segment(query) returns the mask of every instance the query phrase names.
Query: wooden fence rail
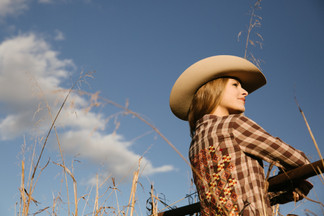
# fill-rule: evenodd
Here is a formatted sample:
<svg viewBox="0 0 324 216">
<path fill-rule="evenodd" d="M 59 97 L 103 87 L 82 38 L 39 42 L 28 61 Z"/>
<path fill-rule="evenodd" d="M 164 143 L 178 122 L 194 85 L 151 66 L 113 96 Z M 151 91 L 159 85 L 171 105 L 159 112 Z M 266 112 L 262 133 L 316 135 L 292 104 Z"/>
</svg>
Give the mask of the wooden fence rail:
<svg viewBox="0 0 324 216">
<path fill-rule="evenodd" d="M 289 171 L 285 173 L 280 174 L 273 177 L 268 180 L 269 184 L 269 191 L 275 191 L 285 186 L 286 184 L 294 182 L 302 179 L 306 179 L 313 176 L 324 173 L 324 161 L 320 160 L 313 163 L 303 166 L 297 168 Z M 196 213 L 200 211 L 200 203 L 198 202 L 196 203 L 184 206 L 174 209 L 158 213 L 157 215 L 160 216 L 183 216 L 192 214 Z"/>
</svg>

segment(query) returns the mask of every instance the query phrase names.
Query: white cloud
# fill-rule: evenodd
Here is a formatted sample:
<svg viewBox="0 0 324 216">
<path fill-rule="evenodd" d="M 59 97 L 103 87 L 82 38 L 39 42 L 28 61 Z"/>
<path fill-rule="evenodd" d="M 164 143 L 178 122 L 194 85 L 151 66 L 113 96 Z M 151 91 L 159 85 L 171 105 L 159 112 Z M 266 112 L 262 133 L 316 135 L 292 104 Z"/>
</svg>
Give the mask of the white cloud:
<svg viewBox="0 0 324 216">
<path fill-rule="evenodd" d="M 5 41 L 0 44 L 0 99 L 3 108 L 9 110 L 6 117 L 0 121 L 0 139 L 9 139 L 20 135 L 31 129 L 36 123 L 41 127 L 49 123 L 49 119 L 46 110 L 42 110 L 35 115 L 41 101 L 40 98 L 41 94 L 40 89 L 42 90 L 50 106 L 55 106 L 59 95 L 53 93 L 61 89 L 60 84 L 67 77 L 69 73 L 67 69 L 73 69 L 74 67 L 72 60 L 59 60 L 57 57 L 58 53 L 50 49 L 50 47 L 45 41 L 33 34 L 23 35 Z M 43 102 L 42 108 L 45 107 Z M 78 101 L 82 101 L 80 98 Z"/>
<path fill-rule="evenodd" d="M 0 100 L 10 102 L 27 102 L 36 98 L 35 93 L 35 81 L 44 92 L 47 93 L 61 89 L 59 85 L 62 79 L 68 77 L 68 72 L 65 68 L 73 68 L 74 66 L 72 61 L 67 59 L 65 60 L 59 60 L 57 57 L 58 53 L 50 49 L 49 45 L 43 40 L 37 37 L 33 34 L 29 34 L 7 40 L 1 43 L 0 48 L 0 70 L 1 68 L 0 87 L 5 91 L 0 91 Z"/>
<path fill-rule="evenodd" d="M 124 177 L 133 172 L 137 168 L 139 159 L 142 157 L 128 149 L 132 143 L 125 141 L 121 135 L 115 134 L 110 134 L 106 135 L 99 132 L 95 132 L 90 134 L 88 130 L 83 131 L 81 130 L 78 131 L 69 131 L 62 135 L 62 142 L 67 143 L 73 143 L 70 145 L 66 145 L 64 149 L 65 152 L 74 153 L 78 151 L 80 152 L 80 156 L 83 157 L 88 158 L 96 162 L 103 164 L 107 168 L 109 172 L 113 173 L 114 177 Z M 159 172 L 165 172 L 173 170 L 173 167 L 168 165 L 156 168 L 152 166 L 151 162 L 145 158 L 141 158 L 141 167 L 144 168 L 143 173 L 145 175 L 151 174 Z"/>
<path fill-rule="evenodd" d="M 65 36 L 64 36 L 63 32 L 62 32 L 59 30 L 55 30 L 55 35 L 54 40 L 60 41 L 65 40 Z"/>
<path fill-rule="evenodd" d="M 14 15 L 19 14 L 23 11 L 27 9 L 28 9 L 27 0 L 0 0 L 0 16 L 3 17 L 10 15 Z"/>
<path fill-rule="evenodd" d="M 51 0 L 38 0 L 39 3 L 43 3 L 48 4 L 49 3 L 53 3 L 53 1 Z"/>
<path fill-rule="evenodd" d="M 0 103 L 1 112 L 5 114 L 0 120 L 0 140 L 11 139 L 26 134 L 44 133 L 48 128 L 51 123 L 44 99 L 50 106 L 54 115 L 64 98 L 68 90 L 62 87 L 62 82 L 64 82 L 75 69 L 73 61 L 68 59 L 59 59 L 57 52 L 52 50 L 49 44 L 41 38 L 32 33 L 27 35 L 22 35 L 3 41 L 0 45 Z M 129 150 L 132 143 L 124 140 L 122 136 L 118 134 L 104 134 L 106 120 L 103 114 L 90 111 L 86 112 L 85 108 L 89 106 L 89 101 L 74 93 L 69 96 L 69 102 L 73 101 L 73 106 L 65 106 L 57 121 L 56 126 L 61 129 L 60 140 L 64 151 L 73 155 L 78 154 L 82 157 L 105 165 L 107 171 L 115 176 L 126 176 L 137 167 L 139 157 L 141 156 Z M 145 158 L 141 160 L 142 167 L 145 167 L 143 174 L 147 175 L 159 172 L 164 172 L 172 170 L 173 166 L 168 166 L 154 167 L 150 161 Z"/>
</svg>

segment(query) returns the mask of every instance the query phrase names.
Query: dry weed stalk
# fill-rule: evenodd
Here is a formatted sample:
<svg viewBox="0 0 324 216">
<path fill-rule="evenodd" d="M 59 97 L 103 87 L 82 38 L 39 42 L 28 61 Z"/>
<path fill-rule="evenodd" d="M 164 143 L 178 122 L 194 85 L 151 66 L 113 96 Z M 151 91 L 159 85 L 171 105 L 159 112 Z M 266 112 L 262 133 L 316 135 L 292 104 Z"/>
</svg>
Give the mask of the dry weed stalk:
<svg viewBox="0 0 324 216">
<path fill-rule="evenodd" d="M 32 157 L 31 167 L 32 173 L 28 180 L 29 189 L 27 190 L 25 186 L 25 165 L 23 160 L 22 163 L 22 169 L 21 178 L 22 180 L 20 190 L 19 188 L 22 201 L 22 210 L 21 215 L 26 216 L 29 214 L 29 209 L 31 201 L 32 202 L 37 203 L 37 202 L 32 196 L 33 193 L 39 178 L 42 172 L 47 166 L 49 164 L 49 160 L 44 167 L 40 169 L 38 176 L 35 180 L 35 177 L 36 173 L 39 167 L 40 162 L 46 146 L 49 136 L 50 135 L 53 128 L 55 129 L 55 124 L 67 100 L 73 89 L 78 83 L 79 82 L 86 77 L 90 76 L 90 73 L 86 73 L 88 74 L 82 75 L 79 78 L 72 86 L 69 90 L 62 103 L 54 119 L 53 119 L 51 115 L 52 121 L 52 122 L 44 141 L 39 155 L 36 163 L 34 167 L 32 169 L 33 159 L 35 155 L 35 147 Z M 76 199 L 76 182 L 73 176 L 72 174 L 72 176 L 74 181 L 74 185 L 75 197 Z M 48 104 L 49 103 L 46 103 L 49 110 L 50 115 L 51 113 Z M 65 171 L 67 170 L 66 166 L 62 165 Z M 77 209 L 76 207 L 75 216 L 77 216 Z M 63 156 L 61 151 L 62 159 L 63 161 Z M 36 81 L 36 86 L 38 86 Z M 46 208 L 44 210 L 48 208 L 46 206 Z M 27 197 L 25 195 L 26 193 Z"/>
<path fill-rule="evenodd" d="M 78 214 L 78 205 L 77 188 L 77 182 L 73 174 L 67 167 L 62 164 L 60 164 L 53 162 L 54 164 L 59 166 L 63 168 L 66 173 L 71 177 L 73 181 L 74 197 L 74 201 L 75 209 L 74 216 L 77 216 Z"/>
<path fill-rule="evenodd" d="M 161 132 L 152 124 L 145 119 L 139 114 L 133 111 L 128 108 L 128 103 L 127 101 L 126 106 L 123 106 L 113 101 L 100 96 L 99 96 L 98 92 L 95 93 L 96 103 L 97 104 L 101 104 L 103 103 L 98 103 L 97 100 L 100 99 L 105 102 L 105 103 L 110 104 L 120 109 L 124 110 L 124 114 L 127 115 L 129 114 L 137 118 L 144 123 L 153 129 L 169 146 L 179 155 L 198 177 L 199 178 L 204 182 L 205 182 L 206 187 L 210 187 L 206 179 L 202 178 L 200 174 L 197 171 L 191 164 L 180 152 Z M 78 90 L 79 95 L 86 95 L 92 97 L 93 94 L 84 91 Z M 119 213 L 119 206 L 118 204 L 117 193 L 116 196 L 118 211 Z M 225 208 L 223 205 L 222 207 L 225 213 L 226 212 Z M 218 196 L 214 198 L 218 201 Z"/>
<path fill-rule="evenodd" d="M 98 174 L 96 174 L 96 193 L 95 197 L 94 210 L 96 216 L 98 215 L 99 209 L 98 205 L 99 199 L 99 185 Z"/>
<path fill-rule="evenodd" d="M 58 200 L 60 200 L 60 196 L 58 195 L 55 197 L 53 193 L 53 200 L 52 211 L 52 215 L 55 216 L 57 215 L 55 209 L 56 211 L 56 208 Z"/>
<path fill-rule="evenodd" d="M 130 216 L 134 216 L 133 215 L 135 204 L 135 198 L 136 190 L 138 182 L 139 175 L 140 169 L 140 162 L 142 158 L 140 158 L 138 162 L 138 169 L 134 172 L 133 177 L 133 179 L 131 189 L 131 193 L 129 199 L 128 207 L 127 208 L 126 215 L 128 215 L 129 208 L 131 208 L 130 215 Z"/>
<path fill-rule="evenodd" d="M 320 150 L 314 136 L 306 118 L 306 117 L 297 100 L 296 96 L 294 96 L 295 101 L 298 108 L 304 120 L 309 133 L 316 149 L 321 161 L 324 167 L 324 161 Z M 313 167 L 314 171 L 318 174 L 317 175 L 322 183 L 323 185 L 324 183 L 324 177 L 321 171 L 317 166 L 317 168 Z M 324 205 L 322 202 L 313 200 L 309 198 L 301 193 L 304 198 L 310 201 L 318 204 L 324 207 Z"/>
<path fill-rule="evenodd" d="M 152 208 L 152 212 L 151 216 L 157 216 L 158 211 L 157 208 L 157 201 L 155 200 L 158 200 L 158 197 L 154 195 L 154 188 L 152 183 L 151 188 L 151 194 Z"/>
<path fill-rule="evenodd" d="M 273 216 L 278 216 L 279 212 L 279 206 L 281 205 L 277 204 L 274 206 L 273 207 Z"/>
<path fill-rule="evenodd" d="M 262 44 L 263 38 L 261 34 L 259 33 L 255 33 L 257 38 L 259 39 L 255 40 L 252 40 L 251 38 L 251 34 L 254 28 L 261 27 L 261 23 L 262 17 L 257 15 L 256 12 L 256 10 L 260 10 L 261 8 L 261 0 L 256 0 L 256 1 L 251 9 L 250 16 L 249 25 L 247 30 L 247 34 L 245 42 L 244 56 L 247 60 L 248 56 L 248 49 L 249 45 L 255 46 L 258 45 L 262 50 Z M 253 63 L 255 63 L 260 69 L 260 60 L 254 57 L 254 56 L 250 51 L 249 55 Z M 238 40 L 238 42 L 241 35 L 242 35 L 242 31 L 240 31 L 237 36 Z"/>
<path fill-rule="evenodd" d="M 304 120 L 310 135 L 319 156 L 323 164 L 324 167 L 324 161 L 321 153 L 317 143 L 310 127 L 304 113 L 299 104 L 295 95 L 295 101 L 299 110 L 299 111 L 301 114 Z"/>
<path fill-rule="evenodd" d="M 307 120 L 305 115 L 298 102 L 296 96 L 295 97 L 295 101 L 300 112 L 304 120 L 310 135 L 319 156 L 321 161 L 324 167 L 324 161 L 321 153 L 317 143 L 310 127 Z M 313 167 L 313 168 L 317 174 L 317 175 L 322 183 L 323 185 L 324 183 L 324 177 L 320 169 Z M 323 203 L 322 203 L 318 201 L 310 200 L 316 203 L 318 203 L 322 205 L 323 207 Z M 310 198 L 305 198 L 308 199 Z"/>
<path fill-rule="evenodd" d="M 120 210 L 119 202 L 118 199 L 119 201 L 117 194 L 117 190 L 118 190 L 116 185 L 115 178 L 111 178 L 113 185 L 113 190 L 115 194 L 116 199 L 117 211 L 119 216 Z"/>
<path fill-rule="evenodd" d="M 108 209 L 114 209 L 113 207 L 109 207 L 101 206 L 99 208 L 99 199 L 103 197 L 108 191 L 112 187 L 108 187 L 104 193 L 102 194 L 104 195 L 99 196 L 99 189 L 111 178 L 115 186 L 112 188 L 115 193 L 116 191 L 114 190 L 118 190 L 115 184 L 114 178 L 111 177 L 111 175 L 107 176 L 101 184 L 99 186 L 99 177 L 100 176 L 96 175 L 96 193 L 95 198 L 94 209 L 93 211 L 95 216 L 99 215 L 103 210 Z M 106 197 L 110 197 L 112 193 L 111 191 L 111 193 Z M 117 201 L 118 203 L 118 200 Z"/>
<path fill-rule="evenodd" d="M 20 192 L 20 196 L 22 201 L 22 213 L 27 212 L 28 212 L 28 206 L 27 206 L 24 188 L 25 188 L 24 181 L 25 183 L 25 165 L 24 161 L 22 161 L 22 165 L 21 168 L 22 166 L 21 177 L 21 187 L 19 188 Z"/>
<path fill-rule="evenodd" d="M 57 142 L 59 149 L 60 154 L 62 162 L 62 164 L 65 168 L 65 162 L 63 154 L 63 150 L 62 150 L 58 134 L 55 124 L 54 127 L 53 126 L 55 133 Z M 67 198 L 68 214 L 69 216 L 70 214 L 70 203 L 69 192 L 67 176 L 65 170 L 66 169 L 62 169 L 64 170 L 64 175 L 66 187 Z M 44 99 L 48 112 L 48 113 L 50 117 L 52 122 L 54 121 L 53 116 L 51 110 L 51 108 L 48 103 L 46 99 L 43 94 L 42 90 L 39 88 L 43 99 Z"/>
<path fill-rule="evenodd" d="M 250 39 L 250 35 L 252 31 L 255 27 L 260 27 L 261 25 L 260 19 L 261 21 L 262 19 L 262 17 L 256 15 L 255 12 L 257 9 L 261 9 L 260 4 L 261 4 L 261 0 L 257 0 L 255 3 L 253 8 L 252 9 L 250 18 L 249 25 L 247 32 L 247 36 L 245 46 L 244 58 L 247 58 L 247 52 L 249 43 L 250 44 L 254 46 L 256 44 L 251 40 Z M 257 33 L 257 35 L 262 41 L 263 39 L 261 35 Z M 259 46 L 262 47 L 262 43 L 260 42 L 256 42 L 261 45 Z"/>
<path fill-rule="evenodd" d="M 96 92 L 96 98 L 101 100 L 108 104 L 110 104 L 122 110 L 124 110 L 124 114 L 127 115 L 129 114 L 137 118 L 153 129 L 165 142 L 170 145 L 185 162 L 189 165 L 191 164 L 187 161 L 187 160 L 179 151 L 163 134 L 152 124 L 145 119 L 139 114 L 129 109 L 127 105 L 125 106 L 119 104 L 111 100 L 105 98 L 98 95 L 98 92 Z M 78 89 L 78 93 L 81 95 L 86 95 L 92 97 L 92 95 L 94 94 L 79 90 Z"/>
<path fill-rule="evenodd" d="M 309 213 L 314 216 L 317 216 L 317 214 L 316 214 L 310 210 L 309 209 L 305 209 L 305 214 L 308 216 L 309 216 L 308 212 Z"/>
<path fill-rule="evenodd" d="M 145 119 L 139 114 L 129 109 L 128 106 L 123 106 L 115 102 L 105 98 L 101 97 L 97 94 L 98 92 L 94 94 L 96 94 L 96 99 L 100 99 L 106 103 L 114 106 L 123 110 L 125 115 L 129 114 L 137 118 L 153 129 L 175 152 L 179 155 L 192 170 L 203 182 L 205 182 L 206 187 L 209 187 L 209 185 L 207 181 L 201 177 L 201 176 L 191 164 L 180 152 L 161 132 L 152 124 Z M 87 95 L 91 97 L 92 95 L 93 94 L 84 91 L 80 91 L 79 89 L 78 93 L 81 95 Z M 218 197 L 214 197 L 216 198 L 217 201 L 218 199 Z M 226 208 L 224 207 L 222 206 L 222 208 Z"/>
</svg>

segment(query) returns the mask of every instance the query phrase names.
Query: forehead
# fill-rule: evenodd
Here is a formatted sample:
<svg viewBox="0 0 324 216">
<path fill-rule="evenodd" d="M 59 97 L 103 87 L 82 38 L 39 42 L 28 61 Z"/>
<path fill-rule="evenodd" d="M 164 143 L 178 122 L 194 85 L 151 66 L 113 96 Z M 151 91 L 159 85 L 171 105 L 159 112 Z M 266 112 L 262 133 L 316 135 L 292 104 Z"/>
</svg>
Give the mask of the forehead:
<svg viewBox="0 0 324 216">
<path fill-rule="evenodd" d="M 241 84 L 242 84 L 241 80 L 235 77 L 226 77 L 229 78 L 229 81 L 236 82 L 236 81 L 240 83 Z"/>
</svg>

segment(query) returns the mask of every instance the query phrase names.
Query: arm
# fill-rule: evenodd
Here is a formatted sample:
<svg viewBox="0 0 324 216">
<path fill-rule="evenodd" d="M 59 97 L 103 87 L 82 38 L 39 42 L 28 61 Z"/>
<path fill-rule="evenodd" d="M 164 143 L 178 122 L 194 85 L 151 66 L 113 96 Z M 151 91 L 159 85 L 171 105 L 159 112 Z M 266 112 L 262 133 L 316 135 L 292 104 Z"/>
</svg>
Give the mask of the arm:
<svg viewBox="0 0 324 216">
<path fill-rule="evenodd" d="M 282 141 L 278 138 L 272 136 L 268 133 L 256 123 L 250 119 L 240 114 L 233 122 L 233 132 L 236 140 L 244 152 L 251 154 L 277 166 L 277 167 L 286 169 L 290 169 L 304 165 L 309 163 L 309 161 L 303 152 L 296 149 Z"/>
</svg>

